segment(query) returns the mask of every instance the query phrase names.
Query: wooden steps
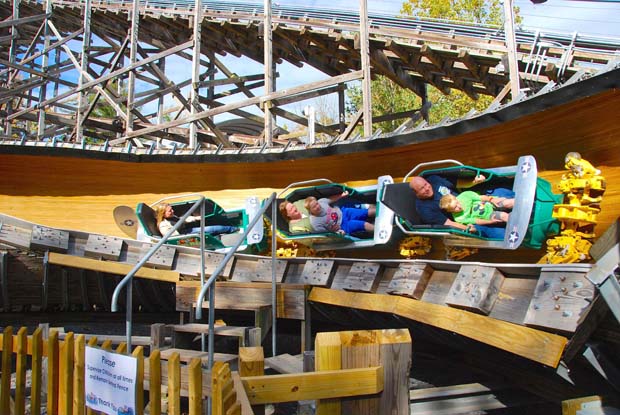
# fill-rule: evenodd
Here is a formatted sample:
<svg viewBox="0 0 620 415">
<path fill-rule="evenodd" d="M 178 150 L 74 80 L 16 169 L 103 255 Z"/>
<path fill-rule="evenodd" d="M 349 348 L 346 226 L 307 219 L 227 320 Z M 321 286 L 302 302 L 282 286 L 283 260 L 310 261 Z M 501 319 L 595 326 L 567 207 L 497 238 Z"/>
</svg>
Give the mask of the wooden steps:
<svg viewBox="0 0 620 415">
<path fill-rule="evenodd" d="M 298 373 L 303 373 L 303 359 L 301 355 L 280 354 L 276 356 L 265 358 L 265 369 L 269 368 L 274 370 L 279 373 L 283 374 Z"/>
<path fill-rule="evenodd" d="M 216 300 L 215 310 L 249 311 L 254 313 L 254 327 L 260 328 L 261 332 L 261 343 L 272 326 L 272 309 L 271 304 L 257 303 L 247 302 L 243 301 L 229 302 L 228 301 L 224 302 Z M 209 302 L 203 302 L 203 309 L 209 309 Z M 193 316 L 196 305 L 194 302 L 192 305 L 191 315 Z"/>
<path fill-rule="evenodd" d="M 208 363 L 208 352 L 199 351 L 186 349 L 174 348 L 169 348 L 167 349 L 160 350 L 160 356 L 162 360 L 168 360 L 173 353 L 178 353 L 181 362 L 188 363 L 194 358 L 200 358 L 203 364 Z M 231 364 L 236 366 L 236 362 L 239 356 L 235 354 L 223 353 L 214 353 L 214 361 L 218 361 Z"/>
<path fill-rule="evenodd" d="M 198 335 L 209 335 L 209 325 L 201 323 L 188 323 L 190 324 L 170 325 L 166 326 L 172 330 L 172 347 L 190 349 L 193 342 L 197 339 Z M 261 328 L 251 327 L 228 326 L 222 325 L 216 325 L 214 328 L 214 336 L 236 337 L 238 340 L 238 347 L 260 345 L 261 341 Z"/>
</svg>

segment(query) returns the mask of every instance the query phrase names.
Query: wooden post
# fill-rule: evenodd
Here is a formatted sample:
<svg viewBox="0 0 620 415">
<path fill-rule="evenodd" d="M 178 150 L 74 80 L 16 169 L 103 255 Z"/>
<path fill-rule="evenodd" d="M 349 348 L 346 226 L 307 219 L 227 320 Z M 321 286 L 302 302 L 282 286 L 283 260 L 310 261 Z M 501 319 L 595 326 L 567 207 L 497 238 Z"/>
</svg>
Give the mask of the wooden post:
<svg viewBox="0 0 620 415">
<path fill-rule="evenodd" d="M 238 369 L 240 377 L 255 376 L 260 376 L 264 375 L 264 352 L 262 347 L 239 347 Z M 255 415 L 262 415 L 265 411 L 264 405 L 253 405 L 252 409 Z"/>
<path fill-rule="evenodd" d="M 511 91 L 511 100 L 515 100 L 519 93 L 519 71 L 517 57 L 515 35 L 514 29 L 513 6 L 512 0 L 505 0 L 504 3 L 505 25 L 504 25 L 509 66 L 509 72 Z"/>
<path fill-rule="evenodd" d="M 31 379 L 31 415 L 40 415 L 41 411 L 42 379 L 42 357 L 43 353 L 42 332 L 41 327 L 39 327 L 32 333 L 32 356 Z"/>
<path fill-rule="evenodd" d="M 312 286 L 307 286 L 304 290 L 304 317 L 301 321 L 301 352 L 303 353 L 311 350 L 311 341 L 312 337 L 311 324 L 311 308 L 308 301 L 308 296 Z"/>
<path fill-rule="evenodd" d="M 190 363 L 188 369 L 188 373 L 189 383 L 188 387 L 189 391 L 189 415 L 202 415 L 202 375 L 201 358 L 193 358 Z"/>
<path fill-rule="evenodd" d="M 85 348 L 86 343 L 84 334 L 81 334 L 76 337 L 74 352 L 74 359 L 73 382 L 74 386 L 73 413 L 75 415 L 83 415 L 85 411 Z"/>
<path fill-rule="evenodd" d="M 143 415 L 144 411 L 144 348 L 141 346 L 137 346 L 132 353 L 132 356 L 137 359 L 136 389 L 136 415 Z"/>
<path fill-rule="evenodd" d="M 334 399 L 326 402 L 322 400 L 317 403 L 317 414 L 399 414 L 406 415 L 410 413 L 409 402 L 408 379 L 411 362 L 411 339 L 407 329 L 390 329 L 386 330 L 354 331 L 331 333 L 317 333 L 315 344 L 316 370 L 341 369 L 349 369 L 373 366 L 382 366 L 384 370 L 384 391 L 377 396 L 346 398 L 336 403 Z"/>
<path fill-rule="evenodd" d="M 74 347 L 74 334 L 69 332 L 60 346 L 59 351 L 59 390 L 58 394 L 59 398 L 58 410 L 60 414 L 72 414 L 73 388 L 73 379 Z"/>
<path fill-rule="evenodd" d="M 334 332 L 330 333 L 318 333 L 315 339 L 315 371 L 334 370 L 339 370 L 342 368 L 341 349 L 341 341 L 339 332 Z M 327 400 L 317 400 L 316 415 L 341 415 L 341 401 L 338 399 L 329 399 Z"/>
<path fill-rule="evenodd" d="M 162 379 L 161 372 L 161 367 L 160 350 L 156 349 L 151 351 L 149 358 L 149 413 L 152 414 L 157 415 L 161 414 L 161 383 Z"/>
<path fill-rule="evenodd" d="M 15 413 L 20 414 L 24 413 L 25 407 L 25 394 L 26 372 L 27 344 L 27 331 L 26 327 L 21 327 L 16 335 L 17 339 L 16 356 L 16 378 L 15 401 Z"/>
<path fill-rule="evenodd" d="M 166 324 L 160 323 L 156 323 L 151 325 L 151 332 L 150 347 L 151 353 L 156 349 L 160 349 L 164 346 L 165 338 L 165 333 L 164 329 Z"/>
<path fill-rule="evenodd" d="M 181 415 L 180 406 L 181 376 L 180 363 L 180 358 L 179 353 L 173 353 L 168 360 L 168 415 Z"/>
<path fill-rule="evenodd" d="M 194 9 L 193 45 L 192 68 L 192 86 L 190 90 L 190 114 L 194 115 L 198 112 L 197 109 L 198 98 L 200 94 L 200 72 L 201 50 L 202 0 L 195 0 Z M 193 149 L 198 147 L 197 134 L 197 123 L 195 122 L 190 123 L 189 136 L 189 147 Z"/>
<path fill-rule="evenodd" d="M 239 369 L 239 373 L 241 377 L 252 376 L 260 376 L 264 375 L 264 353 L 262 347 L 239 347 L 239 361 L 238 365 Z"/>
<path fill-rule="evenodd" d="M 86 81 L 87 83 L 86 75 L 88 71 L 91 37 L 91 0 L 85 0 L 83 12 L 84 12 L 82 49 L 80 67 L 80 75 L 78 81 L 78 87 L 81 87 Z M 83 139 L 83 126 L 85 115 L 84 110 L 89 107 L 86 98 L 87 94 L 82 89 L 78 94 L 78 102 L 76 114 L 75 141 L 80 143 Z"/>
<path fill-rule="evenodd" d="M 117 346 L 115 350 L 115 353 L 120 354 L 126 354 L 127 350 L 127 343 L 125 342 L 120 342 Z"/>
<path fill-rule="evenodd" d="M 271 0 L 264 0 L 264 26 L 263 30 L 264 52 L 265 89 L 265 95 L 268 95 L 274 92 L 274 75 L 273 66 L 272 43 L 272 15 Z M 272 146 L 273 130 L 273 116 L 271 111 L 272 101 L 265 101 L 263 109 L 265 118 L 264 121 L 264 141 L 269 147 Z"/>
<path fill-rule="evenodd" d="M 51 415 L 58 415 L 59 391 L 59 335 L 57 330 L 51 330 L 47 342 L 47 363 L 48 367 L 47 376 L 47 413 Z"/>
<path fill-rule="evenodd" d="M 133 3 L 131 15 L 132 16 L 130 30 L 129 28 L 130 48 L 129 64 L 133 66 L 136 62 L 138 47 L 139 20 L 140 18 L 139 9 L 139 0 L 134 0 Z M 126 125 L 125 132 L 128 133 L 133 131 L 133 122 L 134 120 L 132 111 L 133 109 L 135 93 L 135 81 L 136 77 L 134 69 L 129 72 L 127 91 L 126 120 Z"/>
<path fill-rule="evenodd" d="M 241 414 L 241 408 L 239 402 L 237 400 L 229 364 L 218 361 L 214 363 L 211 372 L 211 387 L 212 415 L 216 415 Z"/>
<path fill-rule="evenodd" d="M 10 301 L 8 287 L 8 261 L 9 257 L 7 252 L 0 252 L 0 289 L 1 293 L 2 307 L 4 311 L 10 311 Z"/>
<path fill-rule="evenodd" d="M 370 50 L 369 48 L 368 19 L 367 0 L 360 0 L 360 39 L 361 47 L 360 51 L 363 76 L 362 82 L 363 110 L 363 123 L 364 137 L 370 137 L 372 134 L 372 111 L 371 88 Z"/>
<path fill-rule="evenodd" d="M 90 338 L 86 344 L 87 346 L 92 347 L 96 347 L 97 345 L 97 338 L 98 337 L 94 336 Z M 97 415 L 98 413 L 92 409 L 88 407 L 86 409 L 86 415 Z"/>
<path fill-rule="evenodd" d="M 50 17 L 45 18 L 43 37 L 44 37 L 42 49 L 47 51 L 51 43 L 50 39 L 49 20 L 51 18 L 52 10 L 52 0 L 46 0 L 45 3 L 46 15 Z M 37 138 L 42 139 L 45 132 L 45 114 L 46 116 L 45 108 L 41 107 L 38 112 L 38 121 Z M 39 87 L 39 102 L 43 102 L 46 98 L 47 94 L 47 82 Z M 43 71 L 47 71 L 49 60 L 49 52 L 45 52 L 41 58 L 41 67 Z M 32 407 L 34 410 L 34 405 Z"/>
<path fill-rule="evenodd" d="M 10 383 L 12 370 L 11 365 L 13 346 L 13 330 L 11 326 L 7 326 L 3 331 L 2 346 L 2 359 L 0 389 L 0 413 L 5 414 L 10 414 Z"/>
</svg>

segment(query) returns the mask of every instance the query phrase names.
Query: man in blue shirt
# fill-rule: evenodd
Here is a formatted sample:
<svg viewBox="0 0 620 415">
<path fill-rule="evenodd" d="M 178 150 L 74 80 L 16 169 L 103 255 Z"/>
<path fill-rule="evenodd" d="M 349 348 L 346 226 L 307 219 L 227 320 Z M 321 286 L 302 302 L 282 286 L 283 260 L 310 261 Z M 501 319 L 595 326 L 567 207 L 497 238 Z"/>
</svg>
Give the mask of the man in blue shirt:
<svg viewBox="0 0 620 415">
<path fill-rule="evenodd" d="M 443 225 L 470 232 L 477 230 L 483 237 L 503 240 L 505 229 L 500 227 L 477 225 L 466 225 L 455 222 L 449 214 L 441 210 L 439 206 L 439 200 L 446 194 L 452 194 L 457 196 L 458 192 L 454 183 L 440 176 L 432 175 L 425 178 L 418 176 L 412 178 L 409 185 L 416 195 L 416 208 L 423 224 L 436 225 Z M 499 188 L 494 190 L 491 194 L 495 196 L 510 197 L 514 197 L 514 192 L 508 189 Z M 472 185 L 478 184 L 483 182 L 487 179 L 482 175 L 478 175 L 473 180 Z"/>
</svg>

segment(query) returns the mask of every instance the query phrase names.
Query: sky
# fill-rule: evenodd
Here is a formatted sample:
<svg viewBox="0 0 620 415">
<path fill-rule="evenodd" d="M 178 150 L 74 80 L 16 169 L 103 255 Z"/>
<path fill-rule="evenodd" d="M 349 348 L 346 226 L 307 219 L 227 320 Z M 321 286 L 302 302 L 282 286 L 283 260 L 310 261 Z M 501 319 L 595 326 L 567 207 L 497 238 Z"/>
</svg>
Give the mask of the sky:
<svg viewBox="0 0 620 415">
<path fill-rule="evenodd" d="M 520 14 L 524 20 L 522 25 L 524 29 L 534 30 L 538 29 L 564 33 L 571 33 L 575 32 L 592 35 L 616 38 L 620 37 L 620 1 L 590 1 L 568 0 L 549 0 L 545 3 L 535 5 L 528 0 L 516 0 L 515 4 L 520 10 Z"/>
<path fill-rule="evenodd" d="M 514 0 L 513 6 L 520 8 L 520 15 L 523 19 L 520 28 L 527 30 L 571 34 L 576 31 L 582 34 L 620 38 L 620 0 L 603 2 L 571 0 L 550 0 L 542 4 L 534 4 L 529 0 Z M 326 75 L 308 66 L 301 69 L 285 63 L 277 67 L 280 76 L 276 81 L 276 86 L 278 90 L 326 79 Z M 359 11 L 359 1 L 353 0 L 272 0 L 274 5 L 340 10 Z M 398 16 L 404 0 L 367 0 L 368 13 L 383 13 Z M 263 72 L 263 65 L 245 60 L 241 63 L 231 58 L 222 59 L 235 72 L 239 67 L 240 73 L 249 73 L 258 74 Z M 322 103 L 305 102 L 293 105 L 287 109 L 300 114 L 303 107 L 308 104 L 318 106 L 326 104 Z M 336 110 L 337 95 L 333 94 L 322 99 L 327 101 L 327 105 Z M 278 118 L 278 124 L 289 129 L 297 125 L 288 121 Z M 220 121 L 231 116 L 223 115 L 215 121 Z M 263 0 L 249 0 L 263 5 Z M 256 94 L 263 93 L 257 88 Z"/>
<path fill-rule="evenodd" d="M 534 30 L 538 29 L 564 33 L 572 33 L 576 31 L 595 35 L 620 37 L 620 0 L 594 1 L 572 0 L 549 0 L 541 4 L 534 4 L 529 0 L 513 0 L 513 5 L 520 8 L 520 14 L 524 20 L 522 28 Z M 274 3 L 284 6 L 298 6 L 323 8 L 341 10 L 359 10 L 359 1 L 353 0 L 273 0 Z M 403 0 L 367 0 L 367 5 L 369 12 L 393 14 L 398 14 L 403 4 Z"/>
<path fill-rule="evenodd" d="M 620 0 L 596 1 L 566 0 L 550 0 L 542 4 L 534 4 L 529 0 L 512 0 L 514 5 L 520 9 L 520 15 L 523 19 L 520 27 L 527 30 L 571 34 L 576 31 L 582 34 L 620 38 Z M 327 75 L 307 65 L 302 68 L 298 68 L 286 62 L 277 66 L 279 76 L 276 81 L 276 89 L 280 90 L 325 79 Z M 330 9 L 336 11 L 359 11 L 359 0 L 272 0 L 274 5 L 322 9 Z M 237 58 L 231 55 L 217 57 L 233 72 L 242 75 L 264 74 L 263 65 L 246 58 Z M 173 57 L 167 62 L 166 69 L 167 74 L 174 82 L 180 82 L 190 77 L 191 64 L 182 58 Z M 323 102 L 316 100 L 290 104 L 286 109 L 300 115 L 307 104 L 319 108 L 328 106 L 333 112 L 332 118 L 337 119 L 337 97 L 335 93 L 319 99 Z M 379 13 L 398 16 L 404 0 L 366 0 L 369 13 Z M 298 125 L 278 117 L 278 125 L 292 131 Z M 215 117 L 217 123 L 235 116 L 226 113 Z M 221 100 L 224 103 L 238 101 L 244 97 L 238 95 Z M 177 105 L 167 95 L 165 107 L 173 107 Z M 153 88 L 148 85 L 136 85 L 136 91 Z M 257 114 L 261 114 L 255 108 L 247 106 L 244 110 Z M 239 0 L 263 5 L 265 0 Z M 256 96 L 264 93 L 263 88 L 258 88 L 253 91 Z M 145 114 L 155 110 L 151 108 L 143 108 Z M 222 77 L 221 72 L 216 78 Z"/>
</svg>

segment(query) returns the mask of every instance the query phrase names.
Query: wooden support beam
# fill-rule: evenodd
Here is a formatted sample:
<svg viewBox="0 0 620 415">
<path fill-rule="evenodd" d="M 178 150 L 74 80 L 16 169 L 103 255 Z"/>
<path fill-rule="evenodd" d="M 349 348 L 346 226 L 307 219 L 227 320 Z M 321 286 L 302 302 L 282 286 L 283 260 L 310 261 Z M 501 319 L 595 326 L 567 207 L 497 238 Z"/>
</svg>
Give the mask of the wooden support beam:
<svg viewBox="0 0 620 415">
<path fill-rule="evenodd" d="M 464 64 L 471 73 L 473 78 L 480 81 L 481 80 L 480 73 L 480 67 L 472 57 L 467 49 L 460 49 L 458 53 L 458 60 Z"/>
<path fill-rule="evenodd" d="M 409 415 L 409 401 L 408 378 L 411 365 L 411 338 L 407 329 L 390 329 L 386 330 L 352 331 L 318 333 L 315 340 L 315 362 L 317 373 L 324 373 L 323 370 L 340 367 L 341 370 L 378 365 L 382 366 L 384 371 L 384 387 L 381 394 L 370 397 L 358 397 L 336 400 L 321 401 L 317 403 L 317 414 L 347 413 L 356 414 L 394 414 Z"/>
<path fill-rule="evenodd" d="M 261 104 L 277 98 L 304 92 L 314 89 L 350 81 L 355 79 L 359 79 L 363 71 L 355 71 L 347 74 L 334 77 L 330 79 L 316 82 L 262 96 L 250 98 L 241 102 L 223 105 L 221 107 L 210 109 L 182 119 L 179 119 L 155 126 L 146 128 L 128 133 L 125 137 L 109 142 L 113 145 L 122 143 L 131 138 L 167 128 L 174 127 L 184 124 L 220 114 L 233 110 L 257 104 Z"/>
<path fill-rule="evenodd" d="M 99 271 L 117 275 L 126 275 L 134 268 L 133 264 L 118 263 L 107 261 L 103 261 L 80 257 L 50 252 L 49 257 L 49 263 L 52 264 L 63 266 L 88 270 Z M 135 276 L 141 278 L 146 278 L 155 280 L 175 283 L 180 280 L 180 274 L 177 272 L 147 268 L 144 267 L 136 272 Z"/>
<path fill-rule="evenodd" d="M 260 376 L 264 375 L 264 371 L 265 359 L 262 347 L 239 347 L 239 362 L 238 367 L 240 376 L 244 377 L 251 376 Z"/>
<path fill-rule="evenodd" d="M 382 391 L 384 386 L 383 366 L 374 366 L 357 369 L 329 370 L 329 371 L 276 375 L 246 377 L 241 379 L 246 390 L 251 404 L 260 404 L 343 397 L 376 394 Z"/>
<path fill-rule="evenodd" d="M 239 377 L 259 376 L 263 376 L 264 374 L 265 359 L 262 347 L 239 347 L 238 367 Z M 265 407 L 262 405 L 255 405 L 251 408 L 255 415 L 260 415 L 265 413 Z"/>
<path fill-rule="evenodd" d="M 308 120 L 306 117 L 302 117 L 278 107 L 274 107 L 270 110 L 275 114 L 301 125 L 308 126 Z M 323 133 L 331 135 L 336 135 L 337 131 L 331 129 L 317 122 L 314 124 L 317 132 Z"/>
<path fill-rule="evenodd" d="M 391 313 L 415 321 L 455 333 L 552 367 L 557 367 L 567 342 L 565 337 L 518 325 L 482 316 L 462 310 L 429 303 L 424 303 L 411 299 L 386 295 L 357 293 L 332 290 L 314 287 L 310 293 L 309 300 L 314 302 L 371 311 Z"/>
<path fill-rule="evenodd" d="M 0 297 L 2 301 L 2 310 L 6 312 L 10 310 L 9 294 L 8 287 L 8 252 L 0 252 Z"/>
<path fill-rule="evenodd" d="M 352 118 L 349 124 L 343 133 L 339 136 L 339 140 L 347 140 L 361 119 L 363 115 L 364 110 L 360 109 Z"/>
</svg>

